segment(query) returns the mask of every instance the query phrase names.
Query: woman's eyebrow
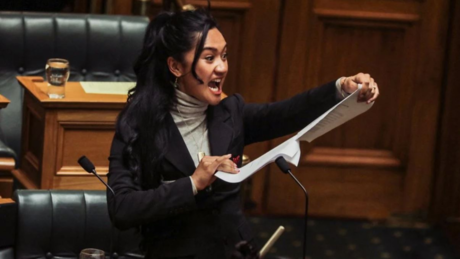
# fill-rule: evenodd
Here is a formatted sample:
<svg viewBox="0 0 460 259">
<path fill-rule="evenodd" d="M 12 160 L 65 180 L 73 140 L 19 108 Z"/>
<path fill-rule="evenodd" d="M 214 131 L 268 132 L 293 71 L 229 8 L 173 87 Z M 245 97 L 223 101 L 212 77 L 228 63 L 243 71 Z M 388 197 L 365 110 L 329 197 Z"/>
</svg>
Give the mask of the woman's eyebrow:
<svg viewBox="0 0 460 259">
<path fill-rule="evenodd" d="M 209 50 L 217 52 L 219 50 L 217 48 L 213 47 L 205 47 L 204 46 L 203 51 L 205 50 Z M 226 44 L 222 50 L 225 50 L 227 48 L 227 44 Z"/>
</svg>

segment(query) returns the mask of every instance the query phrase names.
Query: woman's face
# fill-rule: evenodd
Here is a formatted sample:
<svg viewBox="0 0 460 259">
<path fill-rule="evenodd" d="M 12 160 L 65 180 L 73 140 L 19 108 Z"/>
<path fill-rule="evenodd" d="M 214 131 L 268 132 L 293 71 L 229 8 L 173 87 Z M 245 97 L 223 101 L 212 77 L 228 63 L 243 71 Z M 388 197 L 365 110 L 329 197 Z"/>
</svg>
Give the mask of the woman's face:
<svg viewBox="0 0 460 259">
<path fill-rule="evenodd" d="M 195 69 L 197 76 L 204 82 L 201 83 L 193 77 L 191 70 L 192 64 L 195 54 L 195 49 L 194 49 L 184 54 L 184 62 L 178 65 L 182 73 L 178 81 L 180 90 L 194 97 L 199 100 L 207 103 L 211 105 L 217 105 L 221 100 L 222 89 L 228 71 L 227 52 L 227 44 L 223 36 L 219 30 L 215 28 L 209 30 L 201 55 L 198 57 Z"/>
</svg>

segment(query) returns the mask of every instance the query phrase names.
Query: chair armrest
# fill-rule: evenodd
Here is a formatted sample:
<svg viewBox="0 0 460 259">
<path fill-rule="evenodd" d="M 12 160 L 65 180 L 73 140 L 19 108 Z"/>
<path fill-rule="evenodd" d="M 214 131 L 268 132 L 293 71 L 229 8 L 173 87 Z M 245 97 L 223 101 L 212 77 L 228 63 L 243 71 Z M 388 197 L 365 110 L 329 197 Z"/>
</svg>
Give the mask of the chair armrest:
<svg viewBox="0 0 460 259">
<path fill-rule="evenodd" d="M 10 171 L 16 168 L 17 166 L 17 157 L 15 152 L 9 147 L 0 139 L 0 171 Z"/>
</svg>

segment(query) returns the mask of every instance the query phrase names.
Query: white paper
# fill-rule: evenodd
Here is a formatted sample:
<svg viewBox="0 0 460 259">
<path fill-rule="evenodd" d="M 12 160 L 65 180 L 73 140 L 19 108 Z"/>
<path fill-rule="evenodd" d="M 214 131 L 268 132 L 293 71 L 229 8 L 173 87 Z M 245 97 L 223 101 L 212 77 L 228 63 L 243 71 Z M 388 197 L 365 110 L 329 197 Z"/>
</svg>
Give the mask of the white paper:
<svg viewBox="0 0 460 259">
<path fill-rule="evenodd" d="M 239 174 L 232 174 L 219 171 L 215 174 L 217 177 L 227 182 L 234 183 L 241 182 L 268 164 L 274 162 L 278 157 L 283 156 L 287 161 L 296 166 L 298 165 L 301 153 L 300 148 L 299 141 L 305 141 L 310 142 L 351 119 L 366 111 L 372 107 L 373 103 L 369 104 L 362 102 L 357 102 L 360 86 L 359 89 L 344 99 L 336 105 L 320 116 L 299 132 L 294 136 L 279 145 L 240 169 Z"/>
<path fill-rule="evenodd" d="M 89 94 L 110 94 L 127 95 L 129 90 L 134 87 L 136 83 L 134 82 L 91 82 L 85 81 L 87 82 L 80 82 L 81 85 L 85 92 Z"/>
</svg>

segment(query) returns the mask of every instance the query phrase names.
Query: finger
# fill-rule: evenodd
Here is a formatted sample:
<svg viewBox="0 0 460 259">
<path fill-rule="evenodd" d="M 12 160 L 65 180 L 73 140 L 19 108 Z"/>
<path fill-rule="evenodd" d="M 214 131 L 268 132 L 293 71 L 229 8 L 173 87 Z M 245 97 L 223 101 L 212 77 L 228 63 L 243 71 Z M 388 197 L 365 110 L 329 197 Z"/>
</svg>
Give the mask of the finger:
<svg viewBox="0 0 460 259">
<path fill-rule="evenodd" d="M 201 161 L 200 164 L 201 164 L 206 168 L 207 168 L 213 164 L 213 162 L 211 161 Z"/>
<path fill-rule="evenodd" d="M 369 87 L 366 93 L 366 100 L 370 99 L 373 95 L 374 94 L 373 91 L 375 91 L 375 86 L 373 82 L 372 83 L 372 79 L 370 83 L 369 81 Z"/>
<path fill-rule="evenodd" d="M 375 91 L 373 97 L 368 100 L 367 103 L 370 103 L 374 101 L 378 98 L 379 94 L 380 94 L 379 89 L 376 83 Z"/>
<path fill-rule="evenodd" d="M 373 91 L 375 87 L 375 82 L 373 78 L 371 76 L 369 79 L 369 92 Z"/>
<path fill-rule="evenodd" d="M 357 83 L 362 83 L 362 81 L 361 81 L 364 74 L 363 73 L 359 73 L 355 75 L 352 80 Z"/>
<path fill-rule="evenodd" d="M 372 88 L 371 86 L 371 95 L 373 96 L 377 90 L 377 88 L 375 84 L 374 84 Z"/>
<path fill-rule="evenodd" d="M 217 170 L 217 169 L 221 163 L 222 164 L 225 160 L 226 162 L 231 156 L 231 154 L 229 154 L 219 157 L 217 157 L 212 163 L 211 167 L 213 167 L 213 170 Z"/>
<path fill-rule="evenodd" d="M 355 75 L 354 79 L 355 83 L 362 83 L 360 84 L 368 83 L 370 82 L 370 78 L 371 78 L 370 74 L 358 73 L 359 74 Z"/>
<path fill-rule="evenodd" d="M 227 160 L 231 157 L 231 154 L 226 154 L 228 155 L 220 156 L 221 157 L 216 157 L 215 161 L 213 162 L 218 163 L 219 163 L 219 164 Z"/>
<path fill-rule="evenodd" d="M 221 163 L 220 167 L 221 166 L 232 168 L 237 168 L 237 165 L 232 161 L 228 159 L 226 160 L 225 160 Z"/>
<path fill-rule="evenodd" d="M 239 170 L 236 165 L 231 161 L 228 160 L 226 161 L 220 165 L 219 164 L 218 170 L 221 171 L 229 173 L 231 173 L 235 174 L 239 172 Z"/>
<path fill-rule="evenodd" d="M 219 158 L 219 156 L 204 156 L 201 161 L 211 162 L 216 160 L 215 159 Z"/>
<path fill-rule="evenodd" d="M 367 83 L 363 83 L 361 88 L 359 92 L 357 102 L 365 102 L 369 99 L 368 97 L 368 93 L 370 90 L 369 84 Z"/>
<path fill-rule="evenodd" d="M 372 95 L 367 101 L 367 103 L 371 103 L 372 102 L 377 98 L 379 94 L 379 90 L 377 84 L 376 82 L 373 88 Z"/>
</svg>

